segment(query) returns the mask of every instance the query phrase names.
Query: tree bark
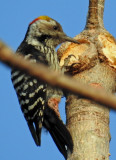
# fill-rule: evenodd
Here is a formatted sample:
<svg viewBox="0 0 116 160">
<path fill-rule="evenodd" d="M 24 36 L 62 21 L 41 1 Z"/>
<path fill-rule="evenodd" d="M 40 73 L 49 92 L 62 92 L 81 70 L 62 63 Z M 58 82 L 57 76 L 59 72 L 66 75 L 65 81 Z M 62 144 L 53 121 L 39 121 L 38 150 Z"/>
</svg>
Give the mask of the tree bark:
<svg viewBox="0 0 116 160">
<path fill-rule="evenodd" d="M 64 62 L 64 59 L 71 55 L 75 55 L 71 57 L 70 62 L 67 67 L 67 72 L 71 74 L 73 78 L 74 78 L 82 82 L 98 89 L 101 88 L 111 93 L 115 93 L 115 89 L 116 73 L 115 75 L 116 61 L 115 55 L 116 49 L 116 42 L 112 35 L 107 31 L 105 29 L 103 23 L 104 0 L 89 0 L 89 8 L 86 26 L 84 31 L 74 38 L 81 42 L 79 45 L 71 43 L 67 43 L 62 45 L 58 52 L 60 56 L 60 65 L 62 66 Z M 67 122 L 67 126 L 72 136 L 74 144 L 74 150 L 72 154 L 68 156 L 68 160 L 109 160 L 110 153 L 109 152 L 109 143 L 110 139 L 109 126 L 109 109 L 95 103 L 95 102 L 85 99 L 82 97 L 68 94 L 66 98 L 66 108 Z"/>
</svg>

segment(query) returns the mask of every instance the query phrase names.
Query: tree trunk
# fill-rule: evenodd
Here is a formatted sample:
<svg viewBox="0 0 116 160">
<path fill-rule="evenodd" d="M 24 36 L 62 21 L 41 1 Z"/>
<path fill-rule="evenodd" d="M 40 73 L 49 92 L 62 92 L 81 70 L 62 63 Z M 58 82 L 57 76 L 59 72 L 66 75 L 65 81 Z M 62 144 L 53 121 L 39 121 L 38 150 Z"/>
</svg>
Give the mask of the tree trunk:
<svg viewBox="0 0 116 160">
<path fill-rule="evenodd" d="M 64 62 L 64 59 L 71 55 L 70 61 L 67 67 L 67 72 L 71 74 L 74 78 L 86 84 L 88 84 L 98 89 L 101 88 L 111 93 L 115 92 L 115 87 L 116 73 L 115 75 L 116 61 L 115 54 L 116 48 L 116 44 L 115 40 L 109 32 L 104 29 L 103 20 L 104 0 L 89 0 L 89 8 L 86 26 L 84 31 L 74 38 L 81 42 L 79 45 L 71 43 L 67 43 L 62 45 L 58 51 L 60 55 L 60 65 L 62 66 Z M 110 153 L 109 152 L 109 143 L 110 139 L 109 126 L 109 109 L 98 104 L 92 101 L 85 99 L 82 97 L 69 94 L 67 96 L 66 104 L 67 126 L 72 136 L 74 144 L 74 150 L 72 154 L 68 156 L 68 160 L 109 160 Z"/>
</svg>

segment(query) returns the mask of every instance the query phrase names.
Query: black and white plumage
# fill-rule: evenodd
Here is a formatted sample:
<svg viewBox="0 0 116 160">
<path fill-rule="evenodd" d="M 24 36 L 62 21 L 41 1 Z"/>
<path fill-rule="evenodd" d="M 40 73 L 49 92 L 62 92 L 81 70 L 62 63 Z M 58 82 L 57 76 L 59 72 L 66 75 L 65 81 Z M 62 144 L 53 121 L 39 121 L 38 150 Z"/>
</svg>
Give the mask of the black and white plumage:
<svg viewBox="0 0 116 160">
<path fill-rule="evenodd" d="M 71 136 L 69 132 L 66 127 L 57 115 L 53 109 L 48 106 L 47 102 L 48 96 L 53 96 L 48 93 L 51 93 L 61 98 L 62 96 L 62 91 L 55 89 L 53 89 L 43 82 L 42 81 L 30 76 L 22 71 L 19 70 L 14 68 L 13 70 L 12 68 L 11 78 L 18 97 L 21 108 L 33 138 L 37 146 L 42 144 L 41 143 L 41 131 L 42 127 L 44 127 L 48 130 L 52 137 L 59 150 L 64 156 L 66 159 L 67 155 L 67 151 L 68 151 L 72 152 L 73 148 L 73 144 Z M 62 70 L 60 68 L 58 59 L 57 54 L 55 50 L 55 47 L 59 44 L 65 41 L 70 41 L 75 43 L 79 43 L 77 41 L 67 36 L 64 33 L 59 23 L 52 19 L 47 16 L 40 16 L 32 22 L 31 22 L 29 26 L 25 37 L 23 41 L 17 50 L 18 54 L 23 54 L 24 58 L 28 59 L 32 62 L 36 63 L 40 62 L 46 65 L 50 68 L 54 70 L 58 71 Z"/>
</svg>

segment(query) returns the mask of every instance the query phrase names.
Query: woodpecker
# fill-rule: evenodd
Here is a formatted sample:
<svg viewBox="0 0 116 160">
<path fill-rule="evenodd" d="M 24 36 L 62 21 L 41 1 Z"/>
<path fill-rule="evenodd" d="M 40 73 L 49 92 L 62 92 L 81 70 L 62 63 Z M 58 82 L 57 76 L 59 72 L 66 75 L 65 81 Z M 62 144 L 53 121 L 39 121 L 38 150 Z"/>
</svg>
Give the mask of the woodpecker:
<svg viewBox="0 0 116 160">
<path fill-rule="evenodd" d="M 73 150 L 73 144 L 71 136 L 69 132 L 58 115 L 52 107 L 50 107 L 48 102 L 49 98 L 56 96 L 57 97 L 61 98 L 62 96 L 62 91 L 58 89 L 53 88 L 44 82 L 35 78 L 20 70 L 15 68 L 13 68 L 11 72 L 11 78 L 18 97 L 21 108 L 22 111 L 26 120 L 30 131 L 35 142 L 37 146 L 41 146 L 41 131 L 43 127 L 48 130 L 59 150 L 63 155 L 66 159 L 68 151 L 72 152 Z M 63 31 L 62 27 L 61 26 L 58 22 L 47 16 L 40 16 L 31 22 L 29 25 L 24 39 L 18 48 L 16 52 L 16 54 L 21 54 L 23 55 L 25 59 L 27 59 L 31 62 L 38 63 L 42 63 L 55 71 L 61 71 L 59 64 L 58 58 L 55 49 L 60 43 L 67 41 L 78 43 L 77 41 L 72 38 L 68 37 Z"/>
</svg>

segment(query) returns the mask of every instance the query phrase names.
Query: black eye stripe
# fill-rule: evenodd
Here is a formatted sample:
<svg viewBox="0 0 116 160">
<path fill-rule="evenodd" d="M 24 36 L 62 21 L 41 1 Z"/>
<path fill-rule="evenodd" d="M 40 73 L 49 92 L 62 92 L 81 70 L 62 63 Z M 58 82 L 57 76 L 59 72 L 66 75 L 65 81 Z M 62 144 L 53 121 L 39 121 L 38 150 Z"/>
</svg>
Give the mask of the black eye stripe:
<svg viewBox="0 0 116 160">
<path fill-rule="evenodd" d="M 43 36 L 37 37 L 38 41 L 39 41 L 43 43 L 45 40 L 46 39 L 51 38 L 51 36 L 47 35 L 41 35 Z"/>
</svg>

